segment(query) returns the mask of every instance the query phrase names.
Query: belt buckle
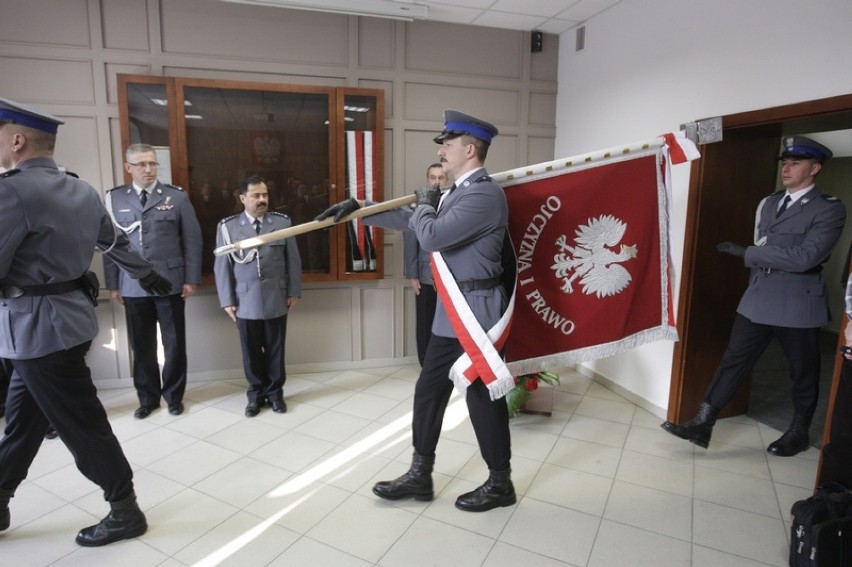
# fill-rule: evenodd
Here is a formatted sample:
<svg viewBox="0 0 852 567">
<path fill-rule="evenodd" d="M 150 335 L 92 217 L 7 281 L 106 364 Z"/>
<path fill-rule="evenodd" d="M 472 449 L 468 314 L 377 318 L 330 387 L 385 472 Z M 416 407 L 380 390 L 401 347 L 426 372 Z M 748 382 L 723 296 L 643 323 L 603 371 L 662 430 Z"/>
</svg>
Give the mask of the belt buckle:
<svg viewBox="0 0 852 567">
<path fill-rule="evenodd" d="M 773 270 L 772 268 L 767 267 L 765 268 L 761 268 L 762 271 L 766 274 L 770 274 L 774 271 Z"/>
</svg>

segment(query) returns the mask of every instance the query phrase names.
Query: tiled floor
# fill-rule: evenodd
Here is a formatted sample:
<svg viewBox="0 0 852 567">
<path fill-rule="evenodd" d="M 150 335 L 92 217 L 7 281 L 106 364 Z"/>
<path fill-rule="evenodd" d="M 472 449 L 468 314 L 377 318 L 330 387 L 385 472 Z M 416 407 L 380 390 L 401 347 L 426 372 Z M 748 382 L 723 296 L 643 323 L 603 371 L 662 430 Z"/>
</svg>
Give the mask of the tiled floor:
<svg viewBox="0 0 852 567">
<path fill-rule="evenodd" d="M 476 487 L 487 477 L 464 406 L 456 395 L 452 398 L 436 460 L 436 499 L 429 503 L 411 501 L 385 502 L 371 495 L 372 483 L 402 474 L 410 461 L 409 410 L 418 366 L 404 366 L 289 376 L 286 391 L 290 412 L 281 416 L 266 409 L 254 420 L 243 417 L 245 401 L 243 380 L 191 383 L 186 395 L 187 413 L 175 418 L 162 409 L 144 421 L 134 420 L 135 394 L 132 389 L 102 391 L 102 398 L 136 475 L 136 490 L 151 527 L 143 537 L 100 548 L 79 548 L 73 541 L 77 530 L 98 520 L 108 510 L 99 490 L 78 472 L 60 440 L 45 441 L 26 481 L 11 501 L 12 527 L 0 535 L 0 564 L 11 567 L 30 565 L 141 566 L 287 565 L 292 566 L 534 566 L 647 567 L 688 566 L 713 567 L 787 565 L 789 506 L 811 493 L 819 453 L 813 448 L 795 458 L 771 458 L 763 448 L 780 434 L 745 417 L 720 420 L 708 451 L 668 435 L 659 427 L 660 419 L 572 370 L 561 371 L 561 384 L 555 389 L 553 417 L 523 415 L 513 420 L 513 476 L 520 503 L 477 515 L 454 509 L 455 496 Z"/>
</svg>

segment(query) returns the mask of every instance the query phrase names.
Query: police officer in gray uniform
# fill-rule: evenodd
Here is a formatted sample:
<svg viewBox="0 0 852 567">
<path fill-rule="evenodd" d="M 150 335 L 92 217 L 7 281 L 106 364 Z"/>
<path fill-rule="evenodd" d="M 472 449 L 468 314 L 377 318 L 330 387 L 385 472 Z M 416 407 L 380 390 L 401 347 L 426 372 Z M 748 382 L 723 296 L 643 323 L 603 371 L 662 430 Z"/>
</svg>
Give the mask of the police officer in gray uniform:
<svg viewBox="0 0 852 567">
<path fill-rule="evenodd" d="M 134 182 L 110 190 L 107 195 L 107 207 L 111 212 L 117 227 L 125 232 L 134 248 L 171 282 L 174 293 L 166 297 L 151 296 L 132 279 L 106 258 L 104 263 L 106 283 L 113 300 L 124 305 L 133 360 L 133 378 L 140 405 L 133 415 L 142 420 L 159 406 L 161 397 L 167 402 L 169 414 L 178 415 L 184 412 L 183 399 L 187 377 L 185 299 L 194 294 L 201 281 L 202 237 L 200 226 L 188 196 L 181 189 L 157 180 L 157 157 L 153 147 L 146 144 L 133 144 L 127 148 L 125 168 Z M 161 378 L 157 355 L 157 326 L 159 322 L 165 358 Z"/>
<path fill-rule="evenodd" d="M 431 328 L 437 304 L 437 293 L 435 288 L 430 266 L 430 253 L 421 247 L 413 231 L 403 230 L 404 270 L 404 277 L 409 279 L 415 294 L 416 344 L 419 363 L 423 365 L 425 354 L 431 334 Z M 433 163 L 427 168 L 426 185 L 448 188 L 447 177 L 440 163 Z M 369 218 L 367 218 L 365 224 L 370 224 Z"/>
<path fill-rule="evenodd" d="M 683 424 L 665 422 L 661 426 L 671 433 L 706 448 L 719 412 L 732 398 L 773 337 L 777 337 L 788 360 L 793 397 L 794 413 L 790 426 L 780 438 L 769 445 L 766 451 L 777 456 L 791 456 L 807 449 L 809 441 L 808 429 L 817 406 L 820 369 L 819 329 L 830 320 L 825 281 L 820 271 L 841 236 L 846 216 L 845 205 L 835 197 L 823 193 L 815 186 L 815 179 L 832 152 L 822 144 L 803 136 L 790 136 L 783 140 L 781 175 L 785 190 L 776 192 L 763 199 L 757 209 L 754 244 L 749 247 L 727 241 L 718 245 L 720 251 L 742 259 L 751 272 L 748 287 L 740 301 L 728 345 L 700 406 L 698 416 Z"/>
<path fill-rule="evenodd" d="M 286 238 L 245 251 L 215 257 L 214 270 L 220 305 L 237 325 L 240 337 L 245 375 L 248 382 L 246 416 L 255 418 L 266 401 L 275 413 L 286 413 L 287 407 L 283 397 L 283 388 L 286 380 L 285 361 L 285 346 L 288 312 L 296 303 L 301 294 L 301 260 L 295 238 Z M 287 215 L 269 210 L 269 192 L 265 180 L 259 176 L 250 176 L 239 182 L 240 199 L 245 209 L 243 213 L 223 219 L 217 227 L 217 247 L 248 238 L 290 227 L 292 223 Z"/>
<path fill-rule="evenodd" d="M 438 153 L 445 171 L 456 182 L 443 198 L 438 187 L 425 187 L 417 190 L 417 207 L 412 211 L 406 208 L 364 217 L 377 226 L 401 230 L 407 227 L 414 231 L 421 247 L 430 252 L 440 252 L 482 329 L 490 329 L 501 317 L 507 306 L 507 294 L 500 282 L 503 271 L 503 246 L 507 235 L 508 207 L 503 189 L 491 180 L 483 165 L 497 128 L 485 121 L 455 110 L 445 110 L 444 130 L 434 141 L 442 145 Z M 414 452 L 410 470 L 396 480 L 377 482 L 372 491 L 382 498 L 393 500 L 409 497 L 429 502 L 434 496 L 432 474 L 444 413 L 454 386 L 449 377 L 449 370 L 464 351 L 452 325 L 443 301 L 439 301 L 423 366 L 415 390 L 412 427 Z M 488 480 L 476 489 L 457 498 L 455 507 L 467 511 L 484 511 L 516 503 L 516 494 L 511 480 L 509 419 L 505 396 L 492 401 L 486 384 L 478 378 L 466 390 L 466 402 L 482 455 L 490 471 Z M 350 198 L 331 207 L 318 216 L 319 220 L 333 215 L 338 221 L 364 204 Z"/>
<path fill-rule="evenodd" d="M 50 423 L 73 455 L 79 471 L 101 487 L 112 511 L 100 522 L 79 532 L 76 543 L 86 546 L 98 546 L 143 534 L 147 528 L 146 518 L 137 505 L 130 466 L 110 426 L 84 358 L 98 330 L 93 305 L 97 297 L 97 282 L 86 276 L 96 246 L 152 293 L 169 293 L 170 283 L 153 271 L 151 265 L 133 252 L 126 237 L 116 230 L 94 187 L 57 167 L 52 155 L 60 119 L 19 103 L 0 98 L 0 166 L 9 170 L 0 177 L 0 224 L 3 228 L 0 250 L 0 354 L 12 371 L 7 402 L 7 424 L 0 445 L 0 531 L 10 527 L 9 500 L 26 476 Z"/>
</svg>

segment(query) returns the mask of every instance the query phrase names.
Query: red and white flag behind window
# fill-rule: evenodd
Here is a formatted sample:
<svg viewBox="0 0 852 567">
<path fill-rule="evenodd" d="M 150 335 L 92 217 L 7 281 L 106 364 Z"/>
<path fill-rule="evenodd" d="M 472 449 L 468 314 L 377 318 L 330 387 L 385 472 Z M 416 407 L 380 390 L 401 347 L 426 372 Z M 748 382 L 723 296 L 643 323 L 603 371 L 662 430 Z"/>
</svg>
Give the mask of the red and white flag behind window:
<svg viewBox="0 0 852 567">
<path fill-rule="evenodd" d="M 669 243 L 668 208 L 669 148 L 664 144 L 658 147 L 527 177 L 502 179 L 499 173 L 494 179 L 504 187 L 509 206 L 509 228 L 517 254 L 518 270 L 514 315 L 505 353 L 510 372 L 516 376 L 607 357 L 655 340 L 678 340 L 673 311 Z M 691 142 L 683 140 L 688 158 L 698 157 Z M 675 158 L 683 156 L 679 145 Z"/>
<path fill-rule="evenodd" d="M 349 197 L 361 200 L 374 200 L 375 181 L 374 177 L 375 165 L 375 155 L 373 145 L 373 131 L 346 131 L 347 171 L 347 186 Z M 352 261 L 352 270 L 357 271 L 375 270 L 375 254 L 373 248 L 373 227 L 366 226 L 360 219 L 355 219 L 349 222 L 352 229 L 351 233 L 355 241 L 355 248 Z"/>
</svg>

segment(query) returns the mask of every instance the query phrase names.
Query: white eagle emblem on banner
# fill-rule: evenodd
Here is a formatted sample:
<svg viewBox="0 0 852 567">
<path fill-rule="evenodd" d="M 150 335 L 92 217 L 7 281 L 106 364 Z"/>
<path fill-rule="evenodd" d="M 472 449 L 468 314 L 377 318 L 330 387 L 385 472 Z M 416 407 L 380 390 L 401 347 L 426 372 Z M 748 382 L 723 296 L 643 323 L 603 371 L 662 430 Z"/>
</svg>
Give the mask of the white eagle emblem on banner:
<svg viewBox="0 0 852 567">
<path fill-rule="evenodd" d="M 621 244 L 617 253 L 615 248 L 623 238 L 627 225 L 610 214 L 588 219 L 588 224 L 579 226 L 575 231 L 576 237 L 574 246 L 569 245 L 566 235 L 562 235 L 554 242 L 560 251 L 554 255 L 554 263 L 550 268 L 555 271 L 555 276 L 563 280 L 562 291 L 566 293 L 574 293 L 574 283 L 578 278 L 585 295 L 595 295 L 599 298 L 617 294 L 624 290 L 632 280 L 632 276 L 620 263 L 636 258 L 638 253 L 637 246 Z"/>
</svg>

